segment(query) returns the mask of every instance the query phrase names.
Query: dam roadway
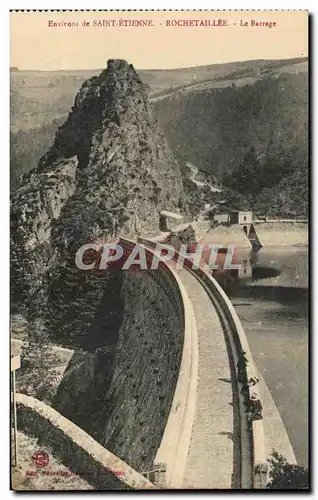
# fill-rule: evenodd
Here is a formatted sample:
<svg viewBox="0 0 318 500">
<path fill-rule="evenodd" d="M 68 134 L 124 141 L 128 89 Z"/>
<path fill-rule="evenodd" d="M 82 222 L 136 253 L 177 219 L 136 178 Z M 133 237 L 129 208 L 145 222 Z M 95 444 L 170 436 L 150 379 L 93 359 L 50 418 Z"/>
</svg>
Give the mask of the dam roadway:
<svg viewBox="0 0 318 500">
<path fill-rule="evenodd" d="M 290 463 L 295 463 L 295 457 L 283 423 L 272 397 L 253 360 L 242 325 L 229 299 L 213 278 L 201 271 L 191 271 L 188 265 L 176 266 L 175 261 L 168 264 L 177 275 L 181 282 L 191 303 L 196 324 L 198 351 L 198 372 L 195 403 L 195 410 L 182 487 L 191 489 L 200 488 L 215 489 L 264 488 L 268 479 L 267 461 L 273 449 L 284 455 Z M 247 421 L 245 402 L 241 392 L 244 385 L 237 380 L 236 367 L 239 354 L 242 350 L 247 353 L 248 363 L 246 370 L 247 381 L 256 373 L 260 380 L 253 389 L 263 406 L 263 419 L 252 423 Z M 155 242 L 150 239 L 138 238 L 138 243 L 147 248 L 154 248 Z"/>
<path fill-rule="evenodd" d="M 226 344 L 220 320 L 215 309 L 211 307 L 211 302 L 206 292 L 194 276 L 185 269 L 177 271 L 185 287 L 192 304 L 197 325 L 199 354 L 196 411 L 184 481 L 184 488 L 230 489 L 240 484 L 239 471 L 240 456 L 234 456 L 240 446 L 239 437 L 233 430 L 235 426 L 234 408 L 231 381 L 231 371 L 229 363 L 224 364 L 224 360 L 228 358 Z"/>
</svg>

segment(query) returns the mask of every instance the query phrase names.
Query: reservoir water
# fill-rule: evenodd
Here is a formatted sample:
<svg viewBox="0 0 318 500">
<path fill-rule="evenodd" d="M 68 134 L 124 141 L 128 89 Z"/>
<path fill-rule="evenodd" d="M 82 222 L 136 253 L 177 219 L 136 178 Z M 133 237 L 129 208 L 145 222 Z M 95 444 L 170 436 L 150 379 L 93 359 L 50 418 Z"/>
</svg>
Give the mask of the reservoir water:
<svg viewBox="0 0 318 500">
<path fill-rule="evenodd" d="M 238 313 L 247 336 L 254 359 L 271 392 L 290 439 L 298 464 L 307 467 L 308 463 L 308 301 L 308 247 L 272 247 L 263 249 L 256 255 L 242 254 L 242 259 L 252 261 L 252 278 L 239 280 L 227 291 Z"/>
</svg>

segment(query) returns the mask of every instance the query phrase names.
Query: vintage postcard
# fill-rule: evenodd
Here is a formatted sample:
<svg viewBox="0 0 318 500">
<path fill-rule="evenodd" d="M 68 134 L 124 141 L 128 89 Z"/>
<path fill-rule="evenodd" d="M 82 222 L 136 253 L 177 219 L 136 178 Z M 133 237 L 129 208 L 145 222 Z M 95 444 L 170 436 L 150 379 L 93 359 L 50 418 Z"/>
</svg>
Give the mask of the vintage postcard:
<svg viewBox="0 0 318 500">
<path fill-rule="evenodd" d="M 17 491 L 106 490 L 176 490 L 309 489 L 308 414 L 308 11 L 99 11 L 11 11 L 11 63 L 10 72 L 11 134 L 10 183 L 11 197 L 11 488 Z"/>
</svg>

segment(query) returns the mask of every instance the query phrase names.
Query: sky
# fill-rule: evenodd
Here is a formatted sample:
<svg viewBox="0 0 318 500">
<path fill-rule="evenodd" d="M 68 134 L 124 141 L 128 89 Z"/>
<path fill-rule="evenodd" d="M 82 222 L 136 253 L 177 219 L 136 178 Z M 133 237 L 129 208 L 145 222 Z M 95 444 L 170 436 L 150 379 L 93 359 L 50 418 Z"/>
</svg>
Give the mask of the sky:
<svg viewBox="0 0 318 500">
<path fill-rule="evenodd" d="M 111 58 L 125 59 L 139 69 L 168 69 L 256 59 L 278 59 L 308 56 L 307 11 L 228 11 L 188 12 L 176 11 L 170 12 L 156 11 L 130 12 L 126 11 L 90 12 L 74 12 L 11 12 L 10 17 L 11 36 L 10 65 L 15 66 L 22 70 L 56 70 L 93 69 L 106 67 L 107 60 Z M 155 26 L 139 27 L 93 27 L 93 20 L 134 20 L 140 19 L 151 21 Z M 221 18 L 227 22 L 227 26 L 196 27 L 192 26 L 166 26 L 166 21 L 201 20 L 216 21 Z M 49 27 L 49 21 L 57 23 L 68 22 L 80 23 L 78 27 Z M 259 22 L 277 22 L 273 28 L 252 26 L 252 20 Z M 89 22 L 91 26 L 82 26 L 83 21 Z M 241 26 L 241 22 L 247 22 L 248 26 Z"/>
</svg>

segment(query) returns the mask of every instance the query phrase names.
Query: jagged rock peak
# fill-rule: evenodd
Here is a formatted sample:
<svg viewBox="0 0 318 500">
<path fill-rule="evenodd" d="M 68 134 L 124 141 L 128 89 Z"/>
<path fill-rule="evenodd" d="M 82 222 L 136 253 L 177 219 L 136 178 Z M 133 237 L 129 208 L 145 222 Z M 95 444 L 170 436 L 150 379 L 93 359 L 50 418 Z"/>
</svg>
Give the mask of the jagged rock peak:
<svg viewBox="0 0 318 500">
<path fill-rule="evenodd" d="M 139 77 L 132 64 L 129 64 L 126 60 L 118 59 L 109 59 L 107 62 L 107 67 L 98 77 L 100 82 L 112 76 L 115 78 L 121 79 L 134 78 L 141 83 L 142 83 Z"/>
<path fill-rule="evenodd" d="M 122 98 L 126 95 L 133 93 L 132 91 L 138 92 L 147 96 L 149 92 L 149 86 L 143 83 L 132 65 L 123 60 L 112 60 L 114 59 L 108 61 L 106 69 L 98 76 L 90 78 L 84 82 L 79 92 L 75 101 L 75 106 L 79 106 L 88 97 L 97 97 L 101 101 L 105 100 L 104 104 L 108 104 L 108 98 Z"/>
<path fill-rule="evenodd" d="M 56 134 L 53 146 L 49 152 L 40 160 L 39 169 L 44 170 L 60 157 L 68 158 L 74 156 L 78 156 L 80 169 L 88 163 L 88 152 L 92 145 L 91 141 L 96 131 L 114 126 L 119 128 L 127 122 L 134 126 L 136 121 L 134 117 L 141 107 L 147 114 L 149 110 L 148 96 L 149 92 L 149 86 L 143 83 L 131 64 L 123 60 L 110 59 L 106 69 L 98 76 L 93 77 L 85 81 L 75 97 L 74 104 L 66 122 L 60 127 Z"/>
<path fill-rule="evenodd" d="M 176 211 L 186 209 L 180 168 L 168 147 L 148 99 L 148 88 L 141 80 L 131 64 L 121 60 L 110 60 L 107 67 L 101 74 L 86 81 L 77 94 L 72 108 L 65 123 L 57 131 L 53 146 L 40 161 L 37 169 L 27 175 L 22 186 L 12 196 L 12 242 L 14 251 L 13 274 L 28 285 L 18 287 L 27 290 L 36 282 L 40 285 L 41 277 L 55 264 L 73 266 L 75 253 L 83 245 L 96 240 L 106 241 L 121 235 L 131 235 L 159 229 L 159 214 L 162 209 Z"/>
</svg>

